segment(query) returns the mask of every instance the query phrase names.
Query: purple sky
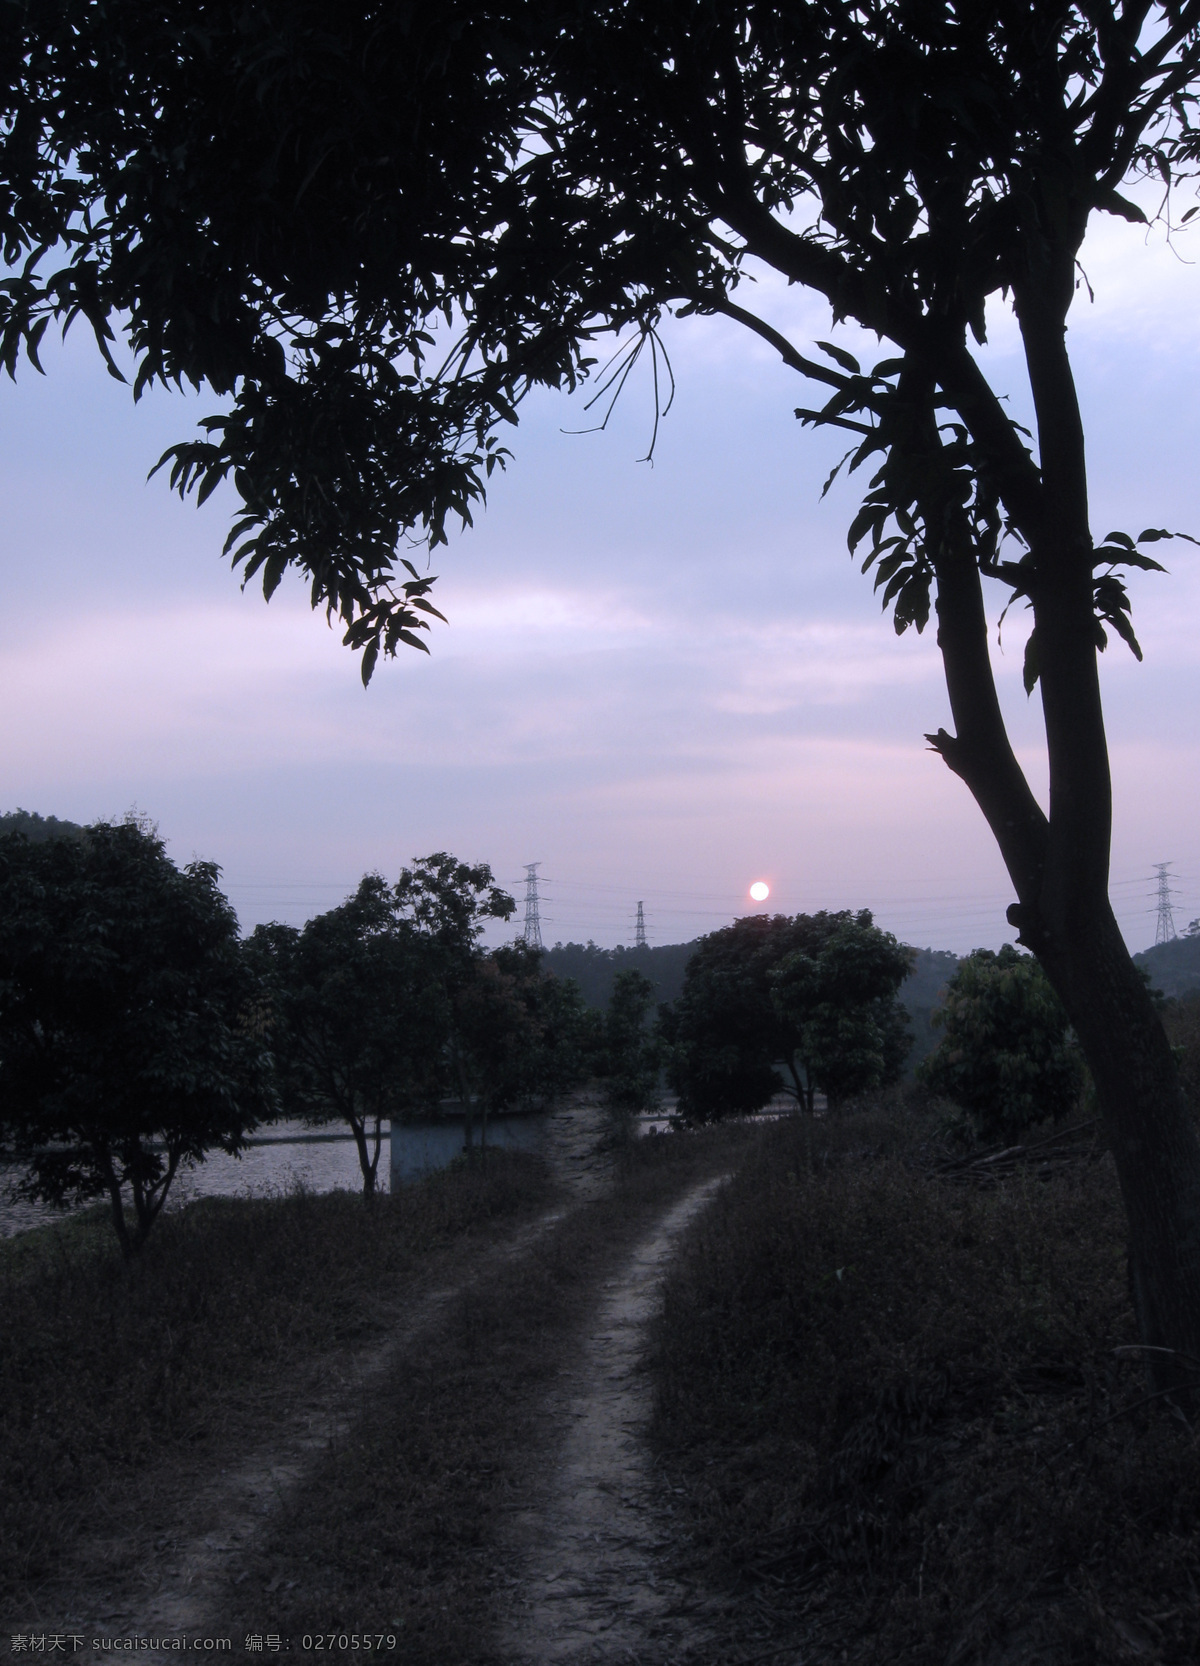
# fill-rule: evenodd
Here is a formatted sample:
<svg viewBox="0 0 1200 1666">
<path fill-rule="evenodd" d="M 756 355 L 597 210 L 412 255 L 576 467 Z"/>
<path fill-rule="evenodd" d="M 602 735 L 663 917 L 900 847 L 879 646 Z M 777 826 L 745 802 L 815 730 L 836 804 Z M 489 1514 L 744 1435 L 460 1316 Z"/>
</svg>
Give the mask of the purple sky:
<svg viewBox="0 0 1200 1666">
<path fill-rule="evenodd" d="M 487 862 L 515 892 L 527 861 L 543 862 L 545 938 L 632 941 L 635 902 L 644 899 L 651 942 L 682 941 L 750 910 L 748 883 L 765 877 L 779 911 L 866 906 L 906 941 L 961 951 L 1011 938 L 1003 913 L 1013 895 L 981 816 L 921 737 L 949 719 L 933 635 L 897 637 L 845 549 L 845 529 L 860 497 L 858 478 L 817 502 L 837 441 L 801 429 L 790 413 L 814 392 L 733 326 L 691 319 L 667 331 L 680 391 L 651 466 L 638 462 L 650 435 L 649 378 L 632 382 L 606 434 L 564 435 L 590 422 L 579 399 L 530 399 L 512 443 L 516 459 L 476 527 L 436 554 L 436 600 L 451 622 L 434 630 L 431 659 L 408 652 L 361 689 L 357 662 L 291 583 L 267 607 L 256 589 L 243 595 L 219 556 L 232 502 L 183 507 L 147 469 L 216 402 L 160 392 L 134 408 L 81 329 L 0 393 L 6 605 L 0 618 L 0 678 L 6 714 L 0 802 L 84 821 L 139 808 L 157 821 L 175 860 L 215 859 L 243 922 L 303 918 L 338 902 L 368 868 L 392 875 L 406 859 L 440 848 Z M 1097 301 L 1079 300 L 1070 334 L 1089 427 L 1095 533 L 1160 524 L 1200 534 L 1200 318 L 1195 233 L 1175 242 L 1105 219 L 1084 250 Z M 1114 899 L 1131 948 L 1154 940 L 1151 864 L 1174 863 L 1179 926 L 1200 914 L 1197 737 L 1200 550 L 1182 542 L 1162 547 L 1172 576 L 1131 579 L 1144 666 L 1115 642 L 1102 661 L 1115 780 Z M 1041 793 L 1040 708 L 1019 687 L 1025 619 L 1014 611 L 995 661 L 1019 751 Z M 817 302 L 764 280 L 755 298 L 803 349 L 831 332 Z M 1011 319 L 998 311 L 985 359 L 1019 414 L 1026 404 Z M 836 338 L 871 361 L 887 350 L 843 330 Z"/>
</svg>

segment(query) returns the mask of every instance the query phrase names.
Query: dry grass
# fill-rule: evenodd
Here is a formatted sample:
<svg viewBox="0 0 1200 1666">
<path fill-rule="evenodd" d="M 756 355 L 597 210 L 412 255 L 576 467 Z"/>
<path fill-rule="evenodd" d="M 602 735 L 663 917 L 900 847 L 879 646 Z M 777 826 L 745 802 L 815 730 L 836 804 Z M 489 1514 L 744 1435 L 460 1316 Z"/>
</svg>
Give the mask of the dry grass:
<svg viewBox="0 0 1200 1666">
<path fill-rule="evenodd" d="M 395 1302 L 417 1285 L 438 1252 L 544 1207 L 551 1189 L 539 1163 L 495 1153 L 488 1172 L 453 1171 L 366 1206 L 356 1194 L 296 1195 L 267 1200 L 207 1199 L 162 1219 L 137 1262 L 124 1264 L 104 1209 L 0 1243 L 0 1593 L 13 1602 L 56 1573 L 75 1538 L 105 1515 L 120 1517 L 119 1496 L 136 1490 L 137 1476 L 179 1461 L 194 1462 L 252 1430 L 273 1387 L 304 1363 L 347 1349 L 381 1331 Z"/>
<path fill-rule="evenodd" d="M 1146 1392 L 1140 1371 L 1112 1350 L 1135 1339 L 1126 1289 L 1121 1208 L 1107 1157 L 1043 1181 L 1021 1173 L 984 1192 L 930 1179 L 911 1158 L 930 1130 L 875 1113 L 817 1130 L 782 1122 L 696 1227 L 676 1262 L 655 1340 L 656 1440 L 668 1479 L 685 1490 L 693 1572 L 730 1591 L 741 1636 L 802 1643 L 804 1660 L 884 1663 L 1191 1662 L 1200 1657 L 1200 1598 L 1194 1578 L 1200 1539 L 1200 1444 L 1154 1408 L 1132 1409 Z M 754 1651 L 731 1648 L 731 1664 Z"/>
</svg>

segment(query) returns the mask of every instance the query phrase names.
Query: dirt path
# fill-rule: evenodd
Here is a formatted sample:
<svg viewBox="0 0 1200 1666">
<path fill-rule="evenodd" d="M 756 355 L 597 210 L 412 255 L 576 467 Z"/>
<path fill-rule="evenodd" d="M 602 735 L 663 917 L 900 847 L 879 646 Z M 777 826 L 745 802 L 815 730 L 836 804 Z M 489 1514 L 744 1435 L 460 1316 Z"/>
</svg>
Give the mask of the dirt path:
<svg viewBox="0 0 1200 1666">
<path fill-rule="evenodd" d="M 50 1617 L 55 1631 L 63 1624 L 84 1636 L 203 1636 L 223 1609 L 240 1563 L 326 1455 L 347 1437 L 372 1395 L 416 1348 L 431 1344 L 448 1308 L 478 1276 L 478 1261 L 473 1250 L 465 1265 L 451 1266 L 449 1278 L 408 1305 L 384 1339 L 331 1361 L 301 1386 L 293 1383 L 281 1392 L 272 1435 L 247 1453 L 201 1478 L 177 1476 L 174 1501 L 169 1477 L 153 1488 L 160 1504 L 154 1533 L 113 1539 L 98 1535 L 82 1545 L 82 1566 L 64 1605 L 67 1612 Z M 552 1172 L 567 1192 L 563 1202 L 488 1251 L 487 1266 L 492 1272 L 531 1253 L 571 1209 L 601 1194 L 611 1183 L 615 1161 L 604 1139 L 606 1124 L 598 1100 L 580 1094 L 551 1118 L 546 1154 Z M 39 1633 L 46 1628 L 41 1617 L 30 1614 L 17 1628 Z M 91 1660 L 91 1651 L 75 1652 L 76 1660 Z"/>
<path fill-rule="evenodd" d="M 657 1301 L 663 1270 L 680 1234 L 724 1181 L 720 1176 L 694 1187 L 655 1224 L 608 1285 L 595 1317 L 593 1334 L 575 1370 L 544 1408 L 547 1420 L 562 1431 L 553 1471 L 514 1522 L 512 1545 L 518 1594 L 503 1632 L 502 1653 L 515 1666 L 548 1666 L 552 1663 L 634 1662 L 681 1658 L 702 1644 L 704 1630 L 687 1593 L 661 1571 L 665 1522 L 652 1496 L 641 1435 L 649 1413 L 647 1385 L 639 1372 L 645 1325 Z"/>
<path fill-rule="evenodd" d="M 433 1341 L 448 1307 L 473 1280 L 474 1254 L 451 1265 L 450 1277 L 409 1304 L 383 1340 L 325 1362 L 319 1374 L 311 1372 L 300 1393 L 294 1383 L 281 1389 L 272 1435 L 239 1459 L 200 1478 L 181 1474 L 156 1479 L 151 1489 L 156 1499 L 155 1530 L 111 1540 L 100 1535 L 81 1545 L 80 1572 L 55 1615 L 18 1616 L 11 1631 L 66 1631 L 88 1637 L 179 1637 L 211 1634 L 240 1562 L 328 1452 L 347 1437 L 377 1389 L 412 1351 Z M 490 1268 L 521 1260 L 552 1232 L 571 1205 L 546 1212 L 488 1251 Z M 86 1648 L 72 1652 L 78 1662 L 111 1658 Z"/>
<path fill-rule="evenodd" d="M 633 1242 L 622 1227 L 625 1192 L 611 1188 L 616 1164 L 599 1106 L 577 1102 L 552 1128 L 547 1157 L 564 1187 L 563 1202 L 478 1254 L 477 1242 L 443 1259 L 438 1283 L 406 1303 L 383 1339 L 331 1360 L 308 1362 L 259 1409 L 260 1434 L 201 1472 L 147 1477 L 154 1508 L 138 1521 L 125 1509 L 132 1531 L 99 1522 L 56 1593 L 46 1592 L 57 1613 L 14 1618 L 14 1631 L 67 1631 L 88 1638 L 203 1638 L 241 1632 L 231 1621 L 240 1608 L 285 1612 L 309 1589 L 302 1562 L 277 1546 L 291 1519 L 312 1519 L 313 1489 L 337 1483 L 336 1454 L 359 1443 L 400 1382 L 411 1391 L 413 1362 L 453 1374 L 454 1328 L 463 1326 L 463 1303 L 483 1280 L 476 1302 L 504 1302 L 550 1262 L 573 1268 L 580 1244 L 599 1245 L 597 1272 L 578 1282 L 565 1315 L 544 1333 L 540 1383 L 555 1382 L 539 1412 L 528 1418 L 510 1469 L 516 1488 L 503 1508 L 504 1530 L 490 1532 L 495 1578 L 480 1586 L 471 1642 L 490 1634 L 506 1665 L 619 1660 L 646 1663 L 690 1658 L 703 1633 L 694 1607 L 661 1571 L 669 1526 L 654 1502 L 640 1435 L 648 1413 L 648 1392 L 638 1370 L 646 1321 L 656 1302 L 662 1272 L 680 1234 L 723 1179 L 669 1183 L 653 1216 L 644 1209 Z M 596 1208 L 618 1228 L 609 1254 L 591 1222 Z M 108 1659 L 85 1644 L 76 1661 Z"/>
<path fill-rule="evenodd" d="M 346 1358 L 323 1382 L 319 1391 L 290 1406 L 285 1434 L 235 1468 L 220 1473 L 199 1505 L 202 1516 L 211 1526 L 180 1543 L 162 1545 L 152 1574 L 153 1590 L 133 1618 L 135 1630 L 153 1635 L 203 1634 L 222 1605 L 230 1583 L 231 1559 L 244 1556 L 267 1521 L 279 1514 L 318 1461 L 348 1435 L 377 1386 L 397 1369 L 399 1362 L 415 1348 L 432 1340 L 448 1304 L 460 1294 L 468 1280 L 462 1276 L 420 1296 L 405 1319 L 380 1344 Z M 490 1252 L 490 1266 L 514 1262 L 532 1251 L 564 1216 L 562 1208 L 548 1211 Z"/>
</svg>

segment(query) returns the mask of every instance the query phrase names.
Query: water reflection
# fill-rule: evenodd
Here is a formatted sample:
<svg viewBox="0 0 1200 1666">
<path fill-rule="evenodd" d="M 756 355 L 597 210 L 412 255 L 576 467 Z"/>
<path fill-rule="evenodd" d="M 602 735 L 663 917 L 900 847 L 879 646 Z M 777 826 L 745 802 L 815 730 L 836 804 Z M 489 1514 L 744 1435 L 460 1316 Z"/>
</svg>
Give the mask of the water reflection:
<svg viewBox="0 0 1200 1666">
<path fill-rule="evenodd" d="M 348 1133 L 338 1133 L 338 1124 L 322 1130 L 312 1130 L 299 1123 L 284 1122 L 263 1131 L 239 1159 L 215 1151 L 202 1163 L 177 1175 L 167 1202 L 168 1211 L 202 1196 L 265 1196 L 302 1188 L 317 1194 L 342 1189 L 360 1191 L 362 1182 L 356 1146 Z M 22 1171 L 0 1165 L 0 1239 L 62 1217 L 64 1212 L 44 1205 L 9 1200 L 9 1187 Z M 389 1183 L 389 1137 L 386 1124 L 378 1174 L 378 1190 L 387 1191 Z"/>
</svg>

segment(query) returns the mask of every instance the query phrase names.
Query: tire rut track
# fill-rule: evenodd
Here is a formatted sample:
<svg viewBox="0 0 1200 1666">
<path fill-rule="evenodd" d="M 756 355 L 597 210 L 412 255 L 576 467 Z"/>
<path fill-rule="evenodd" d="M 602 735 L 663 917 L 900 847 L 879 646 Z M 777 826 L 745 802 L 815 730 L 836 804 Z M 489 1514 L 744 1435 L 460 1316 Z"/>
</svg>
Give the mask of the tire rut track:
<svg viewBox="0 0 1200 1666">
<path fill-rule="evenodd" d="M 646 1324 L 657 1304 L 663 1271 L 680 1235 L 728 1177 L 720 1176 L 690 1188 L 638 1243 L 598 1308 L 594 1331 L 569 1379 L 548 1398 L 544 1414 L 561 1432 L 551 1478 L 514 1518 L 509 1553 L 514 1564 L 509 1611 L 501 1625 L 501 1655 L 514 1666 L 653 1661 L 691 1651 L 704 1641 L 704 1630 L 689 1592 L 664 1570 L 662 1553 L 670 1538 L 648 1474 L 643 1437 L 649 1414 L 649 1391 L 640 1370 Z"/>
<path fill-rule="evenodd" d="M 452 1305 L 482 1274 L 474 1269 L 418 1296 L 382 1339 L 330 1364 L 321 1388 L 288 1404 L 286 1432 L 262 1443 L 240 1461 L 221 1470 L 191 1500 L 177 1528 L 140 1547 L 134 1576 L 105 1580 L 108 1590 L 97 1590 L 93 1581 L 81 1582 L 68 1603 L 68 1630 L 86 1635 L 197 1637 L 214 1633 L 214 1619 L 226 1606 L 236 1560 L 245 1557 L 328 1453 L 349 1436 L 374 1392 L 416 1348 L 433 1345 L 439 1326 Z M 488 1268 L 510 1263 L 533 1251 L 574 1206 L 573 1201 L 543 1213 L 489 1253 Z M 72 1657 L 81 1662 L 109 1658 L 85 1649 Z"/>
</svg>

